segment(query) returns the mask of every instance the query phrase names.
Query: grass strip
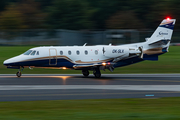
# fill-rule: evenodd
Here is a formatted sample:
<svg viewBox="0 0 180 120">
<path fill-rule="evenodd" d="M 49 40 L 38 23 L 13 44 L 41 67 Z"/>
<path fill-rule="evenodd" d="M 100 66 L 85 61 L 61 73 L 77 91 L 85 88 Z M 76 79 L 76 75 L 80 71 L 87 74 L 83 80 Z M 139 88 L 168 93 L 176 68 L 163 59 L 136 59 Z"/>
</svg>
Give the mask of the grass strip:
<svg viewBox="0 0 180 120">
<path fill-rule="evenodd" d="M 38 101 L 4 102 L 0 102 L 0 119 L 11 120 L 67 120 L 85 120 L 83 119 L 90 120 L 119 120 L 117 119 L 126 120 L 153 120 L 151 119 L 158 120 L 175 120 L 180 119 L 180 113 L 179 115 L 180 107 L 180 100 L 179 96 L 174 98 L 170 98 L 148 99 L 107 99 L 85 100 L 67 100 L 45 101 Z"/>
</svg>

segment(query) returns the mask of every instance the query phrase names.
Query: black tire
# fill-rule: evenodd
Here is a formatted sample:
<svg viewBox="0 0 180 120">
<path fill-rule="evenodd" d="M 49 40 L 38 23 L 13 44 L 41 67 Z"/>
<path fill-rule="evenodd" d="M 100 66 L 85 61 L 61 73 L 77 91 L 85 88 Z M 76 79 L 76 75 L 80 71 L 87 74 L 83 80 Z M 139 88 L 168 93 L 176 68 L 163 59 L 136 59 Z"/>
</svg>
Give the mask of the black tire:
<svg viewBox="0 0 180 120">
<path fill-rule="evenodd" d="M 86 77 L 90 76 L 89 75 L 89 71 L 87 70 L 82 70 L 82 74 Z"/>
<path fill-rule="evenodd" d="M 100 78 L 101 77 L 101 73 L 99 69 L 95 69 L 97 70 L 93 71 L 93 73 L 96 78 Z"/>
<path fill-rule="evenodd" d="M 21 72 L 17 72 L 16 75 L 17 77 L 21 77 Z"/>
<path fill-rule="evenodd" d="M 100 78 L 101 77 L 101 73 L 96 73 L 94 74 L 96 78 Z"/>
</svg>

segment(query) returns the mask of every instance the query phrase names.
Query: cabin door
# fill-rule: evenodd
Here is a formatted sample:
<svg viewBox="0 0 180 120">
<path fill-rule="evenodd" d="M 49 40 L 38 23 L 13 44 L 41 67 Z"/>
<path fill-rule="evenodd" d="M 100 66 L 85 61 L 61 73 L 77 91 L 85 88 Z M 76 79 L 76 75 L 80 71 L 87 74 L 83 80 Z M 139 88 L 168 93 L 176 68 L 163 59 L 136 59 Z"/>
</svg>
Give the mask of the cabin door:
<svg viewBox="0 0 180 120">
<path fill-rule="evenodd" d="M 53 66 L 56 65 L 57 65 L 57 50 L 55 48 L 51 48 L 50 50 L 49 48 L 49 65 Z"/>
</svg>

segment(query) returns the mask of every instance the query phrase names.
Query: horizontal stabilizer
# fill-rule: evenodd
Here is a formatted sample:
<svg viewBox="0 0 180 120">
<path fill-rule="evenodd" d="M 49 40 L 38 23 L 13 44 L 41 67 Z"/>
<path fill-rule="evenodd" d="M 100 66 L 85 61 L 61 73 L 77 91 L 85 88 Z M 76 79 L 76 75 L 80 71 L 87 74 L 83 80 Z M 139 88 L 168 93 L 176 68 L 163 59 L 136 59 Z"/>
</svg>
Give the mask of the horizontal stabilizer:
<svg viewBox="0 0 180 120">
<path fill-rule="evenodd" d="M 161 40 L 150 43 L 148 44 L 151 45 L 167 45 L 170 40 L 171 39 L 166 39 L 168 40 Z"/>
</svg>

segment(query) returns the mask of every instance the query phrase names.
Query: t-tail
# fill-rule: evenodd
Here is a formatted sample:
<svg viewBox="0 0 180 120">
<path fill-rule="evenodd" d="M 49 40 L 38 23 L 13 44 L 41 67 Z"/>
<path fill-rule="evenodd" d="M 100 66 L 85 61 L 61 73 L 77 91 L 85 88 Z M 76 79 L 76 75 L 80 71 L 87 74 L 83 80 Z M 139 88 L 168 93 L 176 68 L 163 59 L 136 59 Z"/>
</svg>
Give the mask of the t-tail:
<svg viewBox="0 0 180 120">
<path fill-rule="evenodd" d="M 169 18 L 165 19 L 164 19 L 152 35 L 148 40 L 148 44 L 151 45 L 156 44 L 162 42 L 162 44 L 167 44 L 165 45 L 169 46 L 171 39 L 175 23 L 176 19 L 172 19 Z"/>
<path fill-rule="evenodd" d="M 145 55 L 143 59 L 146 60 L 158 60 L 158 55 L 168 52 L 168 50 L 172 36 L 174 27 L 176 20 L 177 19 L 172 19 L 168 18 L 163 20 L 155 31 L 150 38 L 147 38 L 146 47 L 143 51 L 144 55 Z"/>
</svg>

